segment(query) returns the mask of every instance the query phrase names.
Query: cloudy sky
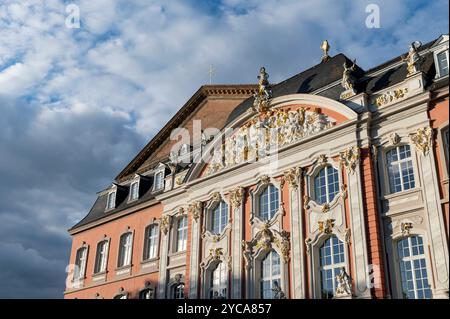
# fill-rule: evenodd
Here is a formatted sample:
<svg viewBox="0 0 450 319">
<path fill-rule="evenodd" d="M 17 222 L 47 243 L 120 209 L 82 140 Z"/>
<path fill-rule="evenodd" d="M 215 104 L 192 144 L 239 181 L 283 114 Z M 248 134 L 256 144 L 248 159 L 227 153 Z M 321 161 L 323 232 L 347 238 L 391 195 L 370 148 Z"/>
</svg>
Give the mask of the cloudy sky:
<svg viewBox="0 0 450 319">
<path fill-rule="evenodd" d="M 178 0 L 155 1 L 147 0 L 87 0 L 71 1 L 49 0 L 0 0 L 0 284 L 0 298 L 62 298 L 70 245 L 67 229 L 86 214 L 95 199 L 95 193 L 107 186 L 121 169 L 198 88 L 209 81 L 208 68 L 211 63 L 216 67 L 213 83 L 255 83 L 259 67 L 265 65 L 272 81 L 277 82 L 319 62 L 321 56 L 320 43 L 327 38 L 331 45 L 331 56 L 341 51 L 367 69 L 405 52 L 409 43 L 415 40 L 427 42 L 448 31 L 448 1 L 342 1 L 224 0 L 220 1 Z M 380 28 L 368 29 L 365 24 L 366 6 L 372 2 L 380 7 Z M 71 2 L 79 6 L 81 21 L 79 29 L 66 28 L 66 8 Z"/>
</svg>

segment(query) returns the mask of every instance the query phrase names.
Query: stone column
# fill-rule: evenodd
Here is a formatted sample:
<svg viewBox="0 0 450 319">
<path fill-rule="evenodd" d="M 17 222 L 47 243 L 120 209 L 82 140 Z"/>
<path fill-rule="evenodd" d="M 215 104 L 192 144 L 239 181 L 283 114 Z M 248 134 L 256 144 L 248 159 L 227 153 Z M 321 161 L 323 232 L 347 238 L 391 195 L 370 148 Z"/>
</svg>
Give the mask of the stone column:
<svg viewBox="0 0 450 319">
<path fill-rule="evenodd" d="M 232 231 L 232 279 L 231 288 L 232 286 L 231 297 L 233 299 L 238 299 L 242 298 L 242 275 L 243 277 L 242 260 L 243 256 L 242 251 L 243 229 L 243 225 L 244 199 L 243 201 L 244 194 L 244 190 L 242 187 L 238 187 L 232 191 L 230 195 L 230 201 L 232 205 L 233 218 Z"/>
<path fill-rule="evenodd" d="M 340 153 L 340 160 L 342 165 L 345 169 L 347 178 L 347 183 L 350 221 L 349 221 L 352 236 L 351 241 L 352 245 L 353 267 L 352 277 L 354 280 L 354 293 L 357 298 L 371 298 L 369 286 L 368 272 L 369 266 L 368 262 L 367 241 L 364 216 L 364 210 L 362 196 L 362 191 L 360 165 L 360 150 L 356 145 Z"/>
<path fill-rule="evenodd" d="M 416 133 L 411 136 L 411 140 L 417 149 L 419 169 L 423 183 L 422 187 L 426 220 L 427 224 L 431 256 L 433 268 L 433 274 L 429 274 L 430 278 L 434 273 L 435 281 L 435 287 L 433 293 L 433 298 L 448 298 L 449 284 L 449 260 L 448 247 L 445 232 L 442 208 L 440 202 L 440 198 L 438 184 L 437 169 L 435 165 L 436 162 L 432 150 L 432 129 L 429 127 L 418 129 Z"/>
<path fill-rule="evenodd" d="M 169 246 L 170 240 L 169 241 L 170 235 L 170 230 L 172 219 L 170 215 L 165 215 L 161 218 L 160 227 L 162 236 L 161 245 L 160 263 L 159 270 L 159 277 L 157 297 L 159 299 L 166 299 L 167 275 L 167 266 Z"/>
<path fill-rule="evenodd" d="M 292 295 L 292 299 L 305 299 L 305 282 L 304 278 L 305 274 L 304 249 L 303 222 L 302 213 L 303 213 L 302 206 L 302 194 L 300 186 L 301 168 L 293 168 L 283 173 L 284 177 L 289 187 L 289 193 L 291 229 L 291 260 L 292 277 L 291 275 Z"/>
<path fill-rule="evenodd" d="M 202 212 L 202 202 L 196 202 L 196 203 L 189 205 L 188 213 L 192 215 L 191 235 L 190 260 L 189 289 L 189 298 L 194 299 L 198 298 L 199 270 L 199 253 L 201 248 L 200 245 L 200 224 Z"/>
</svg>

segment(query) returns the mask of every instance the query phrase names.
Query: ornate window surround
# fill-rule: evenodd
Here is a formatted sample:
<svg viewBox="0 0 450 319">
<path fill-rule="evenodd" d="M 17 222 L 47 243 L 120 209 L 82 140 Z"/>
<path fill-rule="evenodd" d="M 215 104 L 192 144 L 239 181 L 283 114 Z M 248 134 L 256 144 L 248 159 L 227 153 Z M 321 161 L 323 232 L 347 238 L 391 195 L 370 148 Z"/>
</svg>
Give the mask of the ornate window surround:
<svg viewBox="0 0 450 319">
<path fill-rule="evenodd" d="M 346 269 L 348 273 L 351 268 L 349 262 L 350 258 L 349 251 L 349 231 L 343 229 L 339 227 L 333 227 L 331 233 L 327 234 L 324 232 L 317 232 L 313 238 L 307 239 L 307 251 L 309 251 L 312 272 L 310 280 L 310 284 L 312 288 L 312 297 L 316 299 L 321 299 L 320 260 L 320 249 L 324 242 L 332 236 L 335 235 L 338 239 L 344 243 L 345 270 Z"/>
<path fill-rule="evenodd" d="M 160 220 L 154 217 L 153 217 L 149 223 L 148 223 L 144 226 L 142 246 L 142 257 L 141 264 L 144 263 L 151 262 L 159 259 L 160 247 L 161 241 L 161 237 Z M 157 238 L 156 240 L 157 244 L 156 253 L 156 257 L 145 259 L 146 240 L 147 240 L 146 236 L 146 232 L 147 228 L 152 226 L 156 226 L 157 228 Z"/>
<path fill-rule="evenodd" d="M 214 192 L 211 196 L 204 209 L 203 219 L 203 235 L 208 238 L 215 238 L 216 241 L 218 241 L 225 237 L 225 236 L 231 229 L 231 215 L 232 213 L 231 208 L 231 204 L 227 197 L 223 196 L 218 192 Z M 212 214 L 217 205 L 219 205 L 221 201 L 226 202 L 227 206 L 228 221 L 226 226 L 225 226 L 220 234 L 216 234 L 212 233 Z"/>
<path fill-rule="evenodd" d="M 378 148 L 378 170 L 380 175 L 381 185 L 381 194 L 387 199 L 391 197 L 395 197 L 399 195 L 416 191 L 420 190 L 421 187 L 417 159 L 417 151 L 415 147 L 410 142 L 406 142 L 407 138 L 406 136 L 402 136 L 396 133 L 391 133 L 388 137 L 384 137 L 381 142 Z M 391 193 L 390 188 L 387 161 L 387 153 L 391 150 L 397 147 L 404 145 L 409 145 L 411 152 L 411 158 L 413 166 L 414 173 L 415 187 L 407 190 L 393 193 Z"/>
<path fill-rule="evenodd" d="M 403 226 L 404 222 L 397 221 L 393 226 L 393 233 L 388 239 L 388 245 L 390 252 L 388 255 L 390 259 L 389 268 L 390 266 L 391 279 L 393 298 L 402 298 L 402 289 L 401 276 L 399 264 L 400 259 L 399 259 L 397 247 L 399 240 L 416 235 L 422 237 L 423 241 L 424 253 L 429 284 L 430 284 L 433 296 L 434 286 L 433 273 L 430 261 L 432 261 L 428 247 L 429 247 L 429 240 L 427 232 L 421 226 L 416 223 L 410 223 L 414 226 L 409 228 L 405 231 Z M 405 220 L 409 220 L 407 217 Z"/>
<path fill-rule="evenodd" d="M 259 179 L 255 189 L 249 191 L 251 199 L 252 206 L 250 214 L 250 224 L 263 224 L 267 222 L 260 218 L 259 213 L 260 209 L 259 204 L 259 197 L 266 188 L 272 185 L 278 190 L 279 206 L 277 210 L 270 220 L 266 221 L 273 225 L 277 221 L 281 221 L 283 215 L 284 217 L 284 212 L 282 196 L 282 182 L 281 182 L 274 178 L 266 175 L 262 175 Z"/>
<path fill-rule="evenodd" d="M 244 257 L 246 272 L 246 298 L 261 298 L 260 284 L 261 276 L 261 263 L 268 253 L 274 250 L 280 257 L 280 288 L 287 294 L 289 283 L 289 279 L 288 274 L 290 254 L 290 246 L 289 233 L 285 231 L 281 231 L 281 232 L 271 229 L 267 221 L 260 229 L 250 242 L 243 242 Z"/>
<path fill-rule="evenodd" d="M 323 208 L 323 206 L 328 205 L 329 209 L 336 207 L 339 202 L 339 200 L 343 197 L 341 193 L 336 194 L 331 202 L 327 203 L 321 205 L 316 202 L 316 198 L 314 181 L 317 176 L 322 169 L 326 167 L 330 166 L 337 170 L 339 179 L 339 189 L 343 190 L 342 189 L 343 182 L 342 171 L 338 161 L 336 161 L 332 158 L 322 154 L 316 159 L 311 167 L 305 172 L 306 178 L 307 192 L 309 199 L 309 204 L 315 207 L 319 207 Z"/>
<path fill-rule="evenodd" d="M 185 250 L 181 251 L 177 251 L 177 240 L 178 240 L 177 236 L 178 224 L 181 218 L 184 217 L 188 218 L 188 212 L 187 214 L 188 209 L 183 207 L 180 207 L 180 208 L 176 210 L 171 214 L 170 215 L 170 221 L 171 225 L 169 231 L 169 256 L 171 256 L 179 254 L 185 254 L 188 248 L 187 246 Z M 188 221 L 187 226 L 189 229 L 189 223 Z"/>
<path fill-rule="evenodd" d="M 230 295 L 230 276 L 229 276 L 231 268 L 231 258 L 224 255 L 221 248 L 217 248 L 215 249 L 211 249 L 207 257 L 200 265 L 202 282 L 201 289 L 201 293 L 202 299 L 209 299 L 209 293 L 211 285 L 211 275 L 212 273 L 220 263 L 224 263 L 226 267 L 227 279 L 227 297 L 231 296 Z"/>
</svg>

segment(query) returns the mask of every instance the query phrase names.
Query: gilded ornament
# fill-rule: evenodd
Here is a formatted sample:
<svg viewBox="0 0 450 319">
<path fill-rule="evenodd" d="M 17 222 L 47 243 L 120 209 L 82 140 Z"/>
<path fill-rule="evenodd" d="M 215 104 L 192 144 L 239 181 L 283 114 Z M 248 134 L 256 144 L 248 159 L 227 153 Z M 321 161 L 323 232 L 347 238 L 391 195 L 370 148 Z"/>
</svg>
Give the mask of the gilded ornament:
<svg viewBox="0 0 450 319">
<path fill-rule="evenodd" d="M 330 58 L 330 56 L 328 54 L 330 47 L 330 46 L 327 40 L 324 40 L 320 48 L 322 49 L 323 53 L 321 61 L 324 62 L 328 61 Z"/>
<path fill-rule="evenodd" d="M 409 51 L 406 56 L 402 56 L 402 61 L 406 63 L 407 67 L 407 76 L 410 76 L 415 74 L 415 73 L 419 72 L 420 65 L 423 59 L 420 55 L 419 55 L 417 50 L 422 46 L 422 43 L 418 41 L 414 41 L 416 42 L 411 43 L 409 50 Z"/>
<path fill-rule="evenodd" d="M 298 180 L 301 173 L 301 171 L 300 167 L 294 167 L 284 172 L 284 180 L 288 183 L 291 188 L 296 189 L 298 188 Z"/>
<path fill-rule="evenodd" d="M 333 219 L 328 219 L 324 221 L 318 221 L 319 231 L 326 234 L 331 234 L 333 230 L 335 220 Z"/>
<path fill-rule="evenodd" d="M 166 235 L 170 227 L 171 217 L 168 215 L 163 215 L 160 221 L 160 227 L 163 233 Z"/>
<path fill-rule="evenodd" d="M 235 208 L 239 207 L 241 204 L 243 199 L 244 193 L 244 188 L 240 186 L 231 191 L 230 196 L 230 201 Z"/>
<path fill-rule="evenodd" d="M 401 225 L 401 231 L 403 236 L 408 236 L 410 235 L 410 231 L 413 227 L 412 223 L 410 222 L 402 222 Z"/>
<path fill-rule="evenodd" d="M 430 150 L 432 142 L 432 138 L 433 132 L 431 127 L 423 127 L 425 128 L 420 128 L 413 134 L 411 134 L 411 140 L 414 145 L 418 151 L 420 151 L 424 156 L 428 154 Z"/>
<path fill-rule="evenodd" d="M 192 217 L 195 221 L 199 221 L 198 220 L 201 215 L 202 211 L 202 203 L 199 201 L 198 201 L 194 203 L 189 205 L 188 211 L 192 216 Z"/>
<path fill-rule="evenodd" d="M 354 146 L 347 148 L 345 151 L 340 153 L 340 159 L 341 165 L 345 166 L 348 171 L 352 173 L 354 173 L 356 168 L 359 163 L 360 155 L 360 151 L 359 147 L 355 146 Z"/>
</svg>

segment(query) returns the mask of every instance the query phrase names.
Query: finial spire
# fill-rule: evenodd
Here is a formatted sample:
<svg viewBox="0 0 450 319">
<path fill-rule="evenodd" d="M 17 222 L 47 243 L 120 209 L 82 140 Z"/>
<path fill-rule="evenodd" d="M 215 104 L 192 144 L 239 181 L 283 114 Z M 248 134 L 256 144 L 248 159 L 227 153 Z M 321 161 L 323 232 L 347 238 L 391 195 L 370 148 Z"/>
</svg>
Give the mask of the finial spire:
<svg viewBox="0 0 450 319">
<path fill-rule="evenodd" d="M 327 40 L 324 40 L 322 43 L 321 47 L 320 47 L 322 50 L 323 51 L 322 62 L 325 62 L 329 60 L 330 59 L 330 55 L 329 57 L 328 52 L 330 48 L 329 44 Z"/>
</svg>

